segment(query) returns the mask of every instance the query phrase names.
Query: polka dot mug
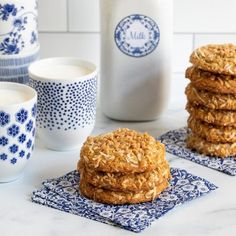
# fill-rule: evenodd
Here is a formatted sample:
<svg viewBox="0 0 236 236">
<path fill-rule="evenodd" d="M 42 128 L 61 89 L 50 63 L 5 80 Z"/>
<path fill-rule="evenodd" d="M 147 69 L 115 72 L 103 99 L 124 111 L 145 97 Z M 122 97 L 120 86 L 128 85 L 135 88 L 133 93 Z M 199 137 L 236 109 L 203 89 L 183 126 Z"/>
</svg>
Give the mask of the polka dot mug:
<svg viewBox="0 0 236 236">
<path fill-rule="evenodd" d="M 50 149 L 63 151 L 76 149 L 80 147 L 87 137 L 93 130 L 95 122 L 97 89 L 97 67 L 92 63 L 74 58 L 49 58 L 33 63 L 29 68 L 30 84 L 38 93 L 37 134 L 46 147 Z"/>
</svg>

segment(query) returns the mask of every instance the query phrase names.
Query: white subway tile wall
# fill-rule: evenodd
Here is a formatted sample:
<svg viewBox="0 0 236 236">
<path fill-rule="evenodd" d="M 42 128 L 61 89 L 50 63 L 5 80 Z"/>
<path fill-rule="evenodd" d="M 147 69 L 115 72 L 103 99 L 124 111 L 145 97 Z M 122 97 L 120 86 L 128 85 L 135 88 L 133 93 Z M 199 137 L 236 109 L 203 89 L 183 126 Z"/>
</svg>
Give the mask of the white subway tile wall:
<svg viewBox="0 0 236 236">
<path fill-rule="evenodd" d="M 41 58 L 56 56 L 74 56 L 91 60 L 99 65 L 99 0 L 39 0 L 39 25 L 41 48 Z M 190 54 L 193 49 L 201 45 L 212 43 L 236 42 L 236 0 L 173 0 L 174 4 L 174 49 L 173 72 L 182 74 L 188 65 L 188 59 Z"/>
<path fill-rule="evenodd" d="M 189 64 L 188 59 L 189 61 L 189 56 L 191 53 L 193 49 L 193 35 L 191 34 L 174 34 L 173 41 L 173 47 L 174 51 L 173 52 L 173 68 L 174 72 L 182 73 L 186 68 L 186 66 Z"/>
<path fill-rule="evenodd" d="M 212 33 L 219 32 L 226 33 L 230 32 L 235 33 L 236 31 L 236 16 L 235 12 L 236 6 L 236 0 L 174 0 L 174 26 L 175 32 L 179 32 Z"/>
<path fill-rule="evenodd" d="M 68 23 L 69 31 L 74 32 L 99 32 L 99 0 L 69 0 L 68 3 L 68 10 L 69 8 L 68 14 L 69 14 L 68 18 L 69 24 Z"/>
<path fill-rule="evenodd" d="M 40 31 L 49 32 L 66 32 L 67 30 L 67 1 L 65 0 L 39 0 L 39 29 Z"/>
<path fill-rule="evenodd" d="M 94 34 L 84 33 L 83 34 L 77 33 L 40 33 L 41 53 L 41 58 L 50 57 L 66 56 L 71 57 L 78 57 L 87 60 L 93 61 L 99 64 L 99 47 L 100 43 L 99 42 L 100 38 L 98 33 Z"/>
</svg>

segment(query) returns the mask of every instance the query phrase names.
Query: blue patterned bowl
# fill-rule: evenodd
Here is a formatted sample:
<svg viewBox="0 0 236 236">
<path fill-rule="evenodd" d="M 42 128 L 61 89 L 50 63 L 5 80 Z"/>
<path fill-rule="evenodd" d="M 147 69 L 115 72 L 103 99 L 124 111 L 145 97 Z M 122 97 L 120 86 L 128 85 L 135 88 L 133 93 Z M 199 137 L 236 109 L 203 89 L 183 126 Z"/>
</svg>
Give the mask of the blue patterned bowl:
<svg viewBox="0 0 236 236">
<path fill-rule="evenodd" d="M 38 95 L 37 135 L 49 149 L 66 151 L 79 148 L 94 128 L 96 111 L 97 83 L 97 68 L 94 64 L 74 58 L 52 58 L 35 62 L 29 67 L 30 85 L 37 91 Z M 60 70 L 66 66 L 71 66 L 74 68 L 83 68 L 89 71 L 86 75 L 81 76 L 77 75 L 72 76 L 71 72 L 68 68 L 61 77 Z"/>
<path fill-rule="evenodd" d="M 27 54 L 17 55 L 0 56 L 0 81 L 16 82 L 21 83 L 28 83 L 29 79 L 28 72 L 28 68 L 31 63 L 39 59 L 39 51 L 40 47 L 38 47 L 31 51 L 33 52 Z"/>
<path fill-rule="evenodd" d="M 14 83 L 4 82 L 0 82 L 0 182 L 9 182 L 14 180 L 21 176 L 26 165 L 31 157 L 34 146 L 36 120 L 36 110 L 37 94 L 35 90 L 25 85 Z"/>
<path fill-rule="evenodd" d="M 37 27 L 38 9 L 37 0 L 0 0 L 0 55 L 14 55 L 24 53 L 28 53 L 32 50 L 38 46 L 38 36 Z"/>
</svg>

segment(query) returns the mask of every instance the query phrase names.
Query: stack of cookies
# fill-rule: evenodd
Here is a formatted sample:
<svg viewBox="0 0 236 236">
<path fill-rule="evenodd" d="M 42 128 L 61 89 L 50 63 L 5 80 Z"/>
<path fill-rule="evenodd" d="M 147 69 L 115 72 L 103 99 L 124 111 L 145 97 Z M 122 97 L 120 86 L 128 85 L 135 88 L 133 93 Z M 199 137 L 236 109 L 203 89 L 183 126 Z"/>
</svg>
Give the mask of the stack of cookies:
<svg viewBox="0 0 236 236">
<path fill-rule="evenodd" d="M 171 176 L 169 166 L 165 158 L 165 149 L 164 145 L 158 142 L 151 136 L 146 133 L 139 133 L 135 131 L 127 129 L 119 129 L 110 133 L 94 137 L 89 137 L 81 149 L 80 161 L 78 163 L 78 170 L 80 173 L 80 190 L 81 194 L 95 201 L 110 204 L 131 204 L 151 201 L 158 197 L 160 193 L 166 189 L 169 185 L 168 183 Z"/>
<path fill-rule="evenodd" d="M 225 44 L 221 45 L 210 45 L 204 46 L 195 50 L 190 57 L 190 62 L 194 65 L 186 70 L 186 77 L 191 81 L 186 89 L 186 93 L 188 101 L 186 108 L 190 115 L 188 122 L 188 126 L 191 131 L 187 139 L 187 145 L 188 147 L 206 155 L 212 156 L 216 156 L 224 158 L 229 156 L 236 155 L 236 45 L 230 44 Z"/>
</svg>

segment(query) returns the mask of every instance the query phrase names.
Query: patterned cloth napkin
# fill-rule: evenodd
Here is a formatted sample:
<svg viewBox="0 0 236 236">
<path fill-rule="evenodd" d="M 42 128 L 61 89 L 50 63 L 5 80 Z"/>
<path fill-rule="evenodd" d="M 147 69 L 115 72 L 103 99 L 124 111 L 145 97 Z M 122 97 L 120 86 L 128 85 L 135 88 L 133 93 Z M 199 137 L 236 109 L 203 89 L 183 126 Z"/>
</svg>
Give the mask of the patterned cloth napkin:
<svg viewBox="0 0 236 236">
<path fill-rule="evenodd" d="M 98 203 L 81 196 L 78 190 L 78 185 L 80 177 L 78 171 L 73 171 L 61 177 L 43 182 L 43 188 L 33 193 L 32 200 L 33 202 L 48 206 L 63 211 L 115 226 L 116 226 L 135 232 L 139 232 L 150 226 L 153 221 L 159 218 L 175 207 L 186 202 L 197 198 L 208 193 L 218 188 L 215 185 L 202 178 L 193 175 L 184 170 L 173 168 L 171 168 L 172 179 L 170 183 L 170 187 L 161 194 L 159 198 L 152 202 L 132 205 L 109 205 Z"/>
<path fill-rule="evenodd" d="M 231 157 L 224 159 L 217 157 L 211 157 L 199 154 L 198 153 L 191 150 L 186 147 L 186 141 L 185 141 L 187 136 L 188 130 L 187 128 L 180 128 L 182 129 L 173 130 L 166 133 L 162 135 L 158 138 L 162 143 L 166 145 L 166 151 L 169 152 L 169 153 L 194 162 L 201 165 L 217 170 L 229 175 L 236 176 L 236 157 Z"/>
</svg>

